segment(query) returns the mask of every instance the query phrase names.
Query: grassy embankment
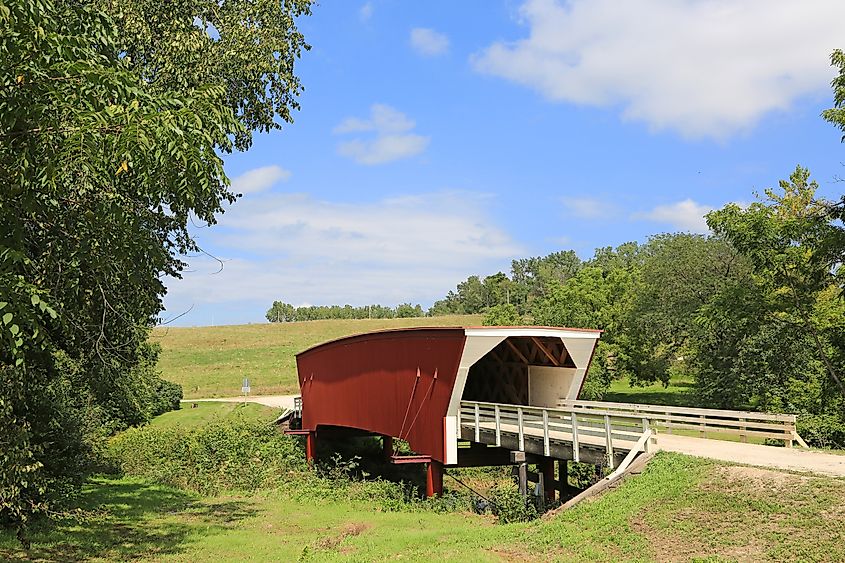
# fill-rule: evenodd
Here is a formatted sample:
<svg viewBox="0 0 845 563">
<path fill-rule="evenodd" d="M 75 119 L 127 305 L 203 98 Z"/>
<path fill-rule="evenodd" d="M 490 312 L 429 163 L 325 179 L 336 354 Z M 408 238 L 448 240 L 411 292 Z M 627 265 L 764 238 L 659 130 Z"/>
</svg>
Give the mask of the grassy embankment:
<svg viewBox="0 0 845 563">
<path fill-rule="evenodd" d="M 477 325 L 481 324 L 481 316 L 470 315 L 399 319 L 334 320 L 191 328 L 156 328 L 151 338 L 162 345 L 162 353 L 159 364 L 165 378 L 182 385 L 185 398 L 220 397 L 239 395 L 243 377 L 249 377 L 253 395 L 289 394 L 299 392 L 296 380 L 295 354 L 319 343 L 349 335 L 383 329 L 420 326 L 454 326 Z"/>
<path fill-rule="evenodd" d="M 363 495 L 335 493 L 336 486 L 293 472 L 276 486 L 250 493 L 230 491 L 206 496 L 131 476 L 103 476 L 90 481 L 79 503 L 80 513 L 37 526 L 31 531 L 32 550 L 22 551 L 11 533 L 0 533 L 0 560 L 85 561 L 258 561 L 411 560 L 497 561 L 504 560 L 629 561 L 706 560 L 845 561 L 845 480 L 806 476 L 723 464 L 672 454 L 659 454 L 641 476 L 629 480 L 616 490 L 547 521 L 498 525 L 490 515 L 479 516 L 467 511 L 439 513 L 423 504 L 396 509 L 370 491 Z M 237 418 L 269 422 L 275 411 L 255 405 L 202 404 L 197 408 L 168 413 L 154 420 L 151 430 L 171 432 L 205 428 Z"/>
</svg>

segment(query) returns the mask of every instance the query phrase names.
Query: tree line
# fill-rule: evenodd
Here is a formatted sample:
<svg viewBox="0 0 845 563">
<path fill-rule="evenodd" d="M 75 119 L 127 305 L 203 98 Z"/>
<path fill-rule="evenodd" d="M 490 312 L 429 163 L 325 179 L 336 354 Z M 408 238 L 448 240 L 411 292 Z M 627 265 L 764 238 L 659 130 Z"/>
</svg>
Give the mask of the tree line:
<svg viewBox="0 0 845 563">
<path fill-rule="evenodd" d="M 380 319 L 425 317 L 425 312 L 420 304 L 412 305 L 408 303 L 402 303 L 395 307 L 391 307 L 377 304 L 361 306 L 353 306 L 349 305 L 305 306 L 296 307 L 290 304 L 279 301 L 274 301 L 272 306 L 265 315 L 266 319 L 270 322 L 291 322 L 336 319 Z"/>
</svg>

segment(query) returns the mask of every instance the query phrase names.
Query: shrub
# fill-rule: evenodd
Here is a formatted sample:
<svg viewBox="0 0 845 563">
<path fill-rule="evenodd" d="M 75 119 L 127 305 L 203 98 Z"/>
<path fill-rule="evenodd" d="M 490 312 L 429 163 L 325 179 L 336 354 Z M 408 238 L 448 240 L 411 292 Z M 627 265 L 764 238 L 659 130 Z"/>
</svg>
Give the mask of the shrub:
<svg viewBox="0 0 845 563">
<path fill-rule="evenodd" d="M 813 415 L 809 414 L 799 416 L 797 424 L 797 430 L 799 434 L 809 445 L 824 448 L 845 448 L 845 418 L 831 413 Z"/>
<path fill-rule="evenodd" d="M 536 509 L 532 502 L 521 495 L 517 485 L 511 481 L 507 481 L 496 485 L 490 490 L 490 497 L 493 514 L 498 517 L 498 522 L 504 524 L 518 522 L 526 522 L 537 518 L 538 514 Z"/>
<path fill-rule="evenodd" d="M 180 402 L 183 397 L 183 391 L 181 385 L 159 378 L 153 393 L 151 400 L 151 416 L 155 417 L 166 412 L 180 409 Z"/>
<path fill-rule="evenodd" d="M 280 434 L 275 427 L 266 423 L 237 415 L 196 428 L 186 430 L 161 428 L 150 426 L 130 429 L 110 440 L 108 453 L 115 466 L 127 474 L 141 476 L 163 483 L 195 491 L 204 494 L 216 494 L 227 490 L 250 491 L 277 486 L 288 472 L 305 470 L 304 456 L 298 443 L 292 438 Z"/>
</svg>

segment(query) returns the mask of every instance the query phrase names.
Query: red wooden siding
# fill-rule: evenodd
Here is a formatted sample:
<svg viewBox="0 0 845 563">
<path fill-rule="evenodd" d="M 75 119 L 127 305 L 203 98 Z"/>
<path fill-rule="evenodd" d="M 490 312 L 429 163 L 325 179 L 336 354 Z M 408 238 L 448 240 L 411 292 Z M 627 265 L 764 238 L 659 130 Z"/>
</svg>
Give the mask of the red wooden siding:
<svg viewBox="0 0 845 563">
<path fill-rule="evenodd" d="M 322 425 L 350 427 L 408 440 L 413 451 L 444 462 L 444 441 L 443 418 L 446 414 L 465 341 L 464 328 L 439 328 L 435 329 L 408 329 L 359 335 L 327 343 L 305 351 L 297 356 L 297 365 L 303 402 L 303 428 L 315 430 Z"/>
</svg>

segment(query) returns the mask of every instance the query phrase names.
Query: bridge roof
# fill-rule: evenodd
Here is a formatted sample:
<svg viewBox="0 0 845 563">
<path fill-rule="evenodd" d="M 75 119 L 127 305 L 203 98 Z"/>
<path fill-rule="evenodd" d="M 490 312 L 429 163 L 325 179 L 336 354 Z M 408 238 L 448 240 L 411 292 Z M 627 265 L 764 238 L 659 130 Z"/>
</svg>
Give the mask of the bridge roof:
<svg viewBox="0 0 845 563">
<path fill-rule="evenodd" d="M 406 338 L 416 336 L 424 338 L 434 333 L 462 335 L 469 337 L 476 336 L 533 336 L 538 337 L 542 336 L 595 339 L 600 337 L 602 330 L 593 329 L 524 325 L 526 326 L 456 326 L 416 327 L 385 329 L 342 337 L 315 345 L 299 352 L 298 356 L 323 348 L 327 348 L 342 344 L 350 344 L 361 341 L 394 337 Z"/>
</svg>

